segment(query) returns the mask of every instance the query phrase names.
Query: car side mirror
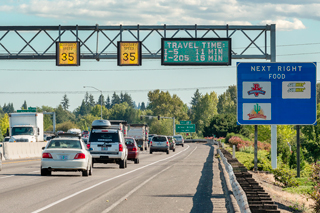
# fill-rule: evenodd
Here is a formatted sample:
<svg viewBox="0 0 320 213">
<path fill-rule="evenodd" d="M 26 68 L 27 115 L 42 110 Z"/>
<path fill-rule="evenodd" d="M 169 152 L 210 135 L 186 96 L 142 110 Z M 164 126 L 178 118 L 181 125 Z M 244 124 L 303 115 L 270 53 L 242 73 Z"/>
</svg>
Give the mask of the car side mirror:
<svg viewBox="0 0 320 213">
<path fill-rule="evenodd" d="M 42 150 L 46 149 L 44 148 L 46 147 L 42 147 Z"/>
</svg>

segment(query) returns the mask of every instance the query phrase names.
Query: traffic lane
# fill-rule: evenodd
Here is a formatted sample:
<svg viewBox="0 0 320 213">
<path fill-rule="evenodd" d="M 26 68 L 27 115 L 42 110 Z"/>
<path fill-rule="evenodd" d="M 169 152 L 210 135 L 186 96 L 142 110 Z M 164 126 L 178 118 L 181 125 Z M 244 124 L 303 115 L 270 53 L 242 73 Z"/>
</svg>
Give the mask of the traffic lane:
<svg viewBox="0 0 320 213">
<path fill-rule="evenodd" d="M 127 197 L 122 197 L 118 205 L 111 209 L 107 209 L 103 212 L 113 212 L 115 213 L 122 212 L 192 212 L 196 213 L 201 212 L 227 212 L 226 199 L 222 190 L 220 176 L 220 172 L 218 168 L 218 161 L 214 162 L 214 154 L 215 149 L 213 145 L 209 144 L 193 144 L 188 155 L 182 158 L 177 158 L 172 161 L 170 166 L 160 174 L 154 177 L 146 184 L 135 191 Z"/>
<path fill-rule="evenodd" d="M 0 204 L 5 212 L 15 212 L 28 211 L 30 212 L 36 209 L 42 208 L 44 206 L 66 197 L 81 190 L 92 186 L 106 180 L 136 169 L 145 166 L 148 162 L 152 162 L 163 159 L 171 155 L 161 154 L 158 155 L 151 155 L 149 154 L 141 155 L 141 159 L 140 164 L 128 163 L 128 169 L 119 169 L 118 164 L 95 164 L 100 167 L 93 169 L 93 175 L 88 178 L 82 177 L 80 172 L 53 172 L 51 176 L 44 177 L 40 176 L 40 163 L 39 161 L 38 173 L 33 174 L 29 174 L 18 172 L 16 172 L 14 177 L 3 179 L 0 183 L 1 190 L 0 195 L 3 199 L 0 199 Z M 19 202 L 17 205 L 17 199 Z"/>
<path fill-rule="evenodd" d="M 163 153 L 159 153 L 159 155 L 150 155 L 156 158 L 160 159 L 149 164 L 141 166 L 133 170 L 130 170 L 117 176 L 112 177 L 85 189 L 81 191 L 74 193 L 67 197 L 63 197 L 55 202 L 47 205 L 42 208 L 38 209 L 33 212 L 57 212 L 66 211 L 66 209 L 71 212 L 100 212 L 104 210 L 118 200 L 125 194 L 132 189 L 141 182 L 145 181 L 145 179 L 162 169 L 164 165 L 170 164 L 170 160 L 183 155 L 188 148 L 187 146 L 179 152 L 169 155 Z"/>
</svg>

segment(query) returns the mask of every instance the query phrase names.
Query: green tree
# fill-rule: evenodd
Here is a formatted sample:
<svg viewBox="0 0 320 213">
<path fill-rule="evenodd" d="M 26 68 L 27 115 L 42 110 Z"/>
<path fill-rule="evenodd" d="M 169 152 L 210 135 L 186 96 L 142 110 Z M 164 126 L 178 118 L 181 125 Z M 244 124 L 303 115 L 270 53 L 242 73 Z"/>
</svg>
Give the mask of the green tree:
<svg viewBox="0 0 320 213">
<path fill-rule="evenodd" d="M 59 123 L 65 123 L 63 122 L 69 121 L 74 122 L 75 120 L 75 115 L 68 111 L 63 109 L 62 105 L 61 104 L 55 109 L 56 115 L 56 121 L 57 125 Z"/>
<path fill-rule="evenodd" d="M 98 99 L 97 103 L 95 103 L 103 106 L 105 105 L 104 97 L 103 94 L 101 94 Z M 102 100 L 102 105 L 101 103 Z"/>
<path fill-rule="evenodd" d="M 196 124 L 196 130 L 198 135 L 202 135 L 205 126 L 209 126 L 213 116 L 217 114 L 217 103 L 218 101 L 217 96 L 215 92 L 211 92 L 210 94 L 206 93 L 206 94 L 202 96 L 197 105 L 193 108 L 192 117 L 192 123 Z"/>
<path fill-rule="evenodd" d="M 219 114 L 230 113 L 237 115 L 236 114 L 236 108 L 235 103 L 232 99 L 230 93 L 224 92 L 226 93 L 221 94 L 218 99 L 219 99 L 217 106 L 217 110 Z"/>
<path fill-rule="evenodd" d="M 28 109 L 26 101 L 26 99 L 21 107 L 21 109 L 23 109 L 27 110 Z"/>
<path fill-rule="evenodd" d="M 0 123 L 0 125 L 1 129 L 0 127 L 3 136 L 7 136 L 7 130 L 9 127 L 9 117 L 7 113 L 1 118 Z"/>
<path fill-rule="evenodd" d="M 146 109 L 145 104 L 146 103 L 142 102 L 140 108 L 141 111 L 144 111 Z"/>
<path fill-rule="evenodd" d="M 203 135 L 206 136 L 210 136 L 214 135 L 217 137 L 226 137 L 227 133 L 234 133 L 239 134 L 241 129 L 244 126 L 237 125 L 237 119 L 235 115 L 233 114 L 216 114 L 212 119 L 210 125 L 205 127 Z"/>
<path fill-rule="evenodd" d="M 91 107 L 95 106 L 95 103 L 94 98 L 92 94 L 89 95 L 88 105 Z"/>
<path fill-rule="evenodd" d="M 117 104 L 120 104 L 121 102 L 121 100 L 119 96 L 114 92 L 112 96 L 111 103 L 111 107 L 112 107 Z"/>
<path fill-rule="evenodd" d="M 126 93 L 123 95 L 123 99 L 122 104 L 124 102 L 128 103 L 129 106 L 133 108 L 134 106 L 133 101 L 130 95 Z"/>
<path fill-rule="evenodd" d="M 109 95 L 108 96 L 106 100 L 106 106 L 104 106 L 108 109 L 111 109 L 111 103 Z"/>
<path fill-rule="evenodd" d="M 4 104 L 3 108 L 3 112 L 6 113 L 13 113 L 14 111 L 13 103 L 8 103 L 8 105 Z"/>
<path fill-rule="evenodd" d="M 158 90 L 154 90 L 156 91 L 149 91 L 148 96 L 150 103 L 147 109 L 151 109 L 153 111 L 154 115 L 158 115 L 166 117 L 175 117 L 175 119 L 180 120 L 188 120 L 189 118 L 188 113 L 187 115 L 188 109 L 187 105 L 183 103 L 181 99 L 176 95 L 175 94 L 171 97 L 170 93 L 169 92 L 165 92 Z"/>
<path fill-rule="evenodd" d="M 61 104 L 64 110 L 67 110 L 68 109 L 70 105 L 69 104 L 69 98 L 68 100 L 66 93 L 63 97 L 62 102 L 61 100 Z"/>
<path fill-rule="evenodd" d="M 200 92 L 199 93 L 199 89 L 197 89 L 196 92 L 195 91 L 193 98 L 192 96 L 191 105 L 192 107 L 196 106 L 200 100 L 202 96 Z"/>
<path fill-rule="evenodd" d="M 317 104 L 319 104 L 320 102 L 320 83 L 317 83 L 316 88 L 317 97 L 316 95 L 317 98 Z"/>
</svg>

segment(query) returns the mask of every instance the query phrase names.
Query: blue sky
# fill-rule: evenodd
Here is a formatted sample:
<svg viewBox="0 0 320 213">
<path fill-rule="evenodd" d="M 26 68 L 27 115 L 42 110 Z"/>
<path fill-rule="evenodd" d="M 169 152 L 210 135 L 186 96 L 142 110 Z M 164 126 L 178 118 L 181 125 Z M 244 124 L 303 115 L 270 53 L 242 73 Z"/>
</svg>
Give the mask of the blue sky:
<svg viewBox="0 0 320 213">
<path fill-rule="evenodd" d="M 198 0 L 181 0 L 177 1 L 167 0 L 149 1 L 127 0 L 120 1 L 98 0 L 57 0 L 53 1 L 45 0 L 9 0 L 0 2 L 0 26 L 61 25 L 120 25 L 156 25 L 160 24 L 175 25 L 255 25 L 276 24 L 277 62 L 319 62 L 320 50 L 320 34 L 319 30 L 320 22 L 320 0 L 311 0 L 300 1 L 296 0 L 270 0 L 266 1 L 242 0 L 210 0 L 204 1 Z M 168 90 L 172 94 L 177 94 L 184 102 L 189 104 L 196 88 L 208 88 L 199 90 L 203 94 L 214 91 L 219 95 L 225 91 L 227 86 L 236 84 L 236 62 L 244 62 L 244 60 L 232 60 L 232 66 L 224 67 L 183 67 L 161 66 L 160 60 L 143 60 L 141 67 L 118 67 L 116 60 L 105 60 L 98 62 L 94 60 L 81 60 L 81 67 L 56 67 L 54 60 L 44 61 L 2 60 L 0 70 L 1 81 L 0 86 L 0 92 L 48 92 L 48 94 L 37 94 L 33 93 L 25 94 L 14 94 L 0 93 L 0 105 L 11 102 L 14 104 L 15 109 L 19 109 L 26 99 L 28 106 L 46 106 L 57 107 L 65 92 L 70 100 L 70 111 L 80 105 L 86 91 L 91 92 L 97 100 L 100 93 L 90 89 L 84 89 L 83 86 L 94 86 L 99 89 L 105 91 L 104 96 L 111 95 L 115 90 L 118 94 L 127 91 L 136 102 L 147 102 L 147 91 L 158 89 Z M 150 42 L 160 43 L 160 38 L 150 37 Z M 239 42 L 233 47 L 243 47 L 247 44 Z M 79 91 L 79 94 L 68 94 L 67 91 Z M 41 45 L 42 40 L 38 40 L 34 45 Z M 60 91 L 60 94 L 49 94 L 53 91 Z M 1 42 L 10 42 L 10 37 L 6 37 L 6 40 Z M 0 47 L 0 54 L 5 53 L 4 49 Z M 255 63 L 260 60 L 250 60 Z M 0 32 L 1 37 L 4 32 Z"/>
</svg>

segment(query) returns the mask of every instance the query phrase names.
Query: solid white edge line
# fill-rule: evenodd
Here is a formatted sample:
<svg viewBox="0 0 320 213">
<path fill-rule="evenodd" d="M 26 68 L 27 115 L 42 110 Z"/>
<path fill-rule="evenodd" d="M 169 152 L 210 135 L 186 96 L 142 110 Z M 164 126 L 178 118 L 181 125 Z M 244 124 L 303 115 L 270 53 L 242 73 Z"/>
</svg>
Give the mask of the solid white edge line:
<svg viewBox="0 0 320 213">
<path fill-rule="evenodd" d="M 8 178 L 16 175 L 9 175 L 11 176 L 0 177 L 0 179 Z"/>
<path fill-rule="evenodd" d="M 154 175 L 148 179 L 132 190 L 124 196 L 121 198 L 116 202 L 108 208 L 101 213 L 108 213 L 110 211 L 122 202 L 136 191 L 148 182 L 160 174 L 172 167 L 172 165 L 168 167 L 158 173 Z"/>
<path fill-rule="evenodd" d="M 179 154 L 180 154 L 185 151 L 189 149 L 191 147 L 188 145 L 189 146 L 185 149 L 167 158 L 154 162 L 144 166 L 128 172 L 114 177 L 103 181 L 92 186 L 84 189 L 68 196 L 59 200 L 44 207 L 32 212 L 33 213 L 38 213 L 51 207 L 66 200 L 75 196 L 79 194 L 89 190 L 98 186 L 102 184 L 110 181 L 115 179 L 126 175 L 142 169 L 165 160 L 172 158 Z"/>
</svg>

